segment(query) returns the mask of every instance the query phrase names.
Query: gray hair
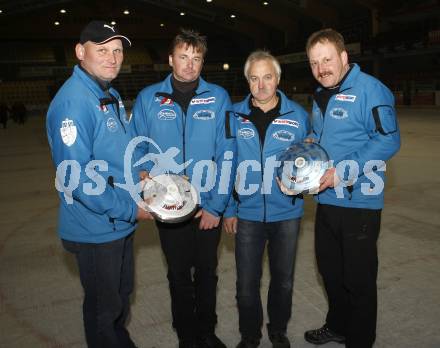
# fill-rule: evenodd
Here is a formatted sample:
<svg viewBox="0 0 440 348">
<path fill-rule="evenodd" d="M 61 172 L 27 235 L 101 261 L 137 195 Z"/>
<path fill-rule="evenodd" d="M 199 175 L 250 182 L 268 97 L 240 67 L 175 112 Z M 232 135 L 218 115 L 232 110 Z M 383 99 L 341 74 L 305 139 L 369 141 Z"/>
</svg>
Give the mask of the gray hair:
<svg viewBox="0 0 440 348">
<path fill-rule="evenodd" d="M 264 60 L 268 60 L 272 63 L 277 75 L 278 79 L 279 80 L 281 76 L 281 69 L 280 65 L 278 61 L 270 52 L 262 50 L 256 50 L 250 54 L 246 60 L 244 67 L 244 74 L 247 80 L 249 79 L 249 72 L 251 65 L 255 62 Z"/>
</svg>

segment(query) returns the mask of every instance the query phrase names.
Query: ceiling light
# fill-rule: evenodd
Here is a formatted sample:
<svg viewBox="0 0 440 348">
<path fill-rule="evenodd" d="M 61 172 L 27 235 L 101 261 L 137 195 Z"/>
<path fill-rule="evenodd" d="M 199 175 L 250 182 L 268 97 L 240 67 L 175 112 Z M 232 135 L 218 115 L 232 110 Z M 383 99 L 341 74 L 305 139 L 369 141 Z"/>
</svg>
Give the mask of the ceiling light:
<svg viewBox="0 0 440 348">
<path fill-rule="evenodd" d="M 235 14 L 231 14 L 230 17 L 231 18 L 236 18 L 236 15 Z"/>
<path fill-rule="evenodd" d="M 160 27 L 164 27 L 165 26 L 164 23 L 160 23 Z"/>
<path fill-rule="evenodd" d="M 3 13 L 2 9 L 1 11 L 0 9 L 0 14 Z"/>
<path fill-rule="evenodd" d="M 185 16 L 185 12 L 180 12 L 181 17 L 182 16 Z"/>
<path fill-rule="evenodd" d="M 115 21 L 111 21 L 111 25 L 114 25 L 112 26 L 116 25 L 116 22 Z"/>
<path fill-rule="evenodd" d="M 223 70 L 225 71 L 229 70 L 230 67 L 228 63 L 224 63 L 223 66 Z"/>
<path fill-rule="evenodd" d="M 210 3 L 211 2 L 213 1 L 211 0 L 206 0 L 206 2 Z"/>
<path fill-rule="evenodd" d="M 125 10 L 124 9 L 123 14 L 127 15 L 131 13 L 130 12 L 129 10 Z"/>
<path fill-rule="evenodd" d="M 60 22 L 59 21 L 55 21 L 54 24 L 55 26 L 59 26 L 60 24 Z"/>
<path fill-rule="evenodd" d="M 67 11 L 65 9 L 61 9 L 60 12 L 60 13 L 65 14 Z"/>
<path fill-rule="evenodd" d="M 266 1 L 264 1 L 263 4 L 265 6 L 269 5 L 270 4 Z"/>
</svg>

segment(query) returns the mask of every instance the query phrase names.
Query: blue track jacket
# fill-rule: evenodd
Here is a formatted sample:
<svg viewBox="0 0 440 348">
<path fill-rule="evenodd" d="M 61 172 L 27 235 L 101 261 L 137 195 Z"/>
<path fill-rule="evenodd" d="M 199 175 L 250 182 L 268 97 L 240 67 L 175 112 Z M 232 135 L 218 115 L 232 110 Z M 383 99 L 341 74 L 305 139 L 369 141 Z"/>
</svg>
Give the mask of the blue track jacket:
<svg viewBox="0 0 440 348">
<path fill-rule="evenodd" d="M 279 188 L 275 178 L 277 174 L 277 168 L 281 164 L 277 159 L 288 147 L 298 142 L 302 142 L 311 129 L 307 113 L 300 105 L 289 99 L 281 91 L 277 91 L 281 98 L 280 114 L 267 128 L 263 144 L 261 144 L 257 129 L 248 118 L 251 111 L 249 107 L 250 94 L 241 102 L 233 105 L 234 114 L 231 120 L 231 131 L 237 139 L 237 174 L 235 186 L 235 194 L 231 198 L 224 216 L 228 217 L 237 216 L 241 219 L 264 222 L 273 222 L 301 217 L 303 213 L 303 199 L 283 194 Z"/>
<path fill-rule="evenodd" d="M 338 170 L 338 176 L 343 179 L 344 187 L 334 188 L 329 188 L 317 195 L 316 200 L 320 203 L 344 207 L 378 209 L 383 208 L 383 189 L 385 177 L 385 161 L 392 157 L 400 148 L 400 134 L 394 104 L 394 98 L 390 90 L 375 78 L 362 72 L 358 65 L 354 64 L 342 84 L 338 93 L 330 98 L 326 110 L 321 110 L 315 100 L 313 106 L 313 127 L 312 136 L 328 153 Z M 316 94 L 323 88 L 319 87 Z"/>
<path fill-rule="evenodd" d="M 115 104 L 102 105 L 99 99 L 108 98 L 97 82 L 76 65 L 72 76 L 66 81 L 50 104 L 46 119 L 47 134 L 53 160 L 57 170 L 58 186 L 75 187 L 71 193 L 65 190 L 59 192 L 60 200 L 58 232 L 61 238 L 71 241 L 91 243 L 101 243 L 119 239 L 133 232 L 136 226 L 137 205 L 128 192 L 117 185 L 124 182 L 124 152 L 133 135 L 133 124 L 127 116 L 119 94 L 112 88 L 108 91 L 119 100 Z M 72 204 L 68 204 L 69 196 Z"/>
<path fill-rule="evenodd" d="M 231 138 L 227 139 L 225 135 L 225 117 L 232 109 L 230 99 L 226 91 L 217 85 L 206 82 L 200 77 L 198 86 L 185 114 L 179 104 L 172 100 L 171 73 L 166 79 L 159 83 L 144 88 L 137 97 L 133 111 L 133 116 L 137 135 L 148 137 L 148 141 L 144 141 L 139 147 L 138 156 L 139 164 L 153 176 L 168 172 L 187 176 L 200 193 L 200 206 L 215 216 L 222 215 L 228 202 L 232 186 L 229 185 L 231 168 L 233 166 L 235 149 L 235 139 Z"/>
</svg>

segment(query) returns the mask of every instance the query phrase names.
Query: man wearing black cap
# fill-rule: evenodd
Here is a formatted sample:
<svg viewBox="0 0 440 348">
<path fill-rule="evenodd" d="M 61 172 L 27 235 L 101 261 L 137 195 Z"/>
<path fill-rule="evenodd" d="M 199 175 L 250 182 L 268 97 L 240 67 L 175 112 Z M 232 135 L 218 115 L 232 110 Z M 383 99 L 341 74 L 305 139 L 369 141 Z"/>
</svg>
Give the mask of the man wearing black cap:
<svg viewBox="0 0 440 348">
<path fill-rule="evenodd" d="M 65 82 L 52 101 L 48 111 L 46 124 L 48 138 L 54 164 L 57 168 L 56 185 L 60 198 L 58 231 L 64 247 L 75 255 L 78 264 L 81 283 L 84 289 L 83 315 L 87 345 L 94 348 L 130 348 L 135 346 L 124 325 L 129 311 L 129 296 L 133 289 L 134 264 L 133 259 L 133 235 L 137 220 L 151 219 L 151 215 L 133 200 L 128 192 L 122 189 L 118 183 L 124 183 L 124 156 L 125 150 L 132 137 L 132 124 L 127 116 L 119 93 L 109 84 L 118 75 L 123 59 L 123 48 L 131 45 L 128 38 L 119 34 L 116 28 L 102 21 L 92 21 L 83 30 L 75 50 L 80 65 L 75 66 L 72 76 Z"/>
</svg>

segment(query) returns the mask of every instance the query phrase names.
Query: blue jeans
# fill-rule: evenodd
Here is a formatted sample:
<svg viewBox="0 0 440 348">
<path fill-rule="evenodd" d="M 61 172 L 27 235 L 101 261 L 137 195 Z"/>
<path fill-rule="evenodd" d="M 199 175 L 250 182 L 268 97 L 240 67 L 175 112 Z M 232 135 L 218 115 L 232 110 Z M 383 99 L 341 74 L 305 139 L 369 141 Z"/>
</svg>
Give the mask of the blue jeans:
<svg viewBox="0 0 440 348">
<path fill-rule="evenodd" d="M 268 295 L 267 309 L 269 320 L 267 327 L 269 334 L 276 333 L 286 333 L 287 324 L 291 316 L 294 266 L 295 262 L 297 241 L 300 225 L 300 219 L 295 219 L 269 223 L 250 221 L 239 219 L 235 241 L 235 250 L 237 277 L 236 293 L 239 313 L 239 329 L 242 337 L 261 338 L 261 329 L 263 322 L 263 315 L 260 291 L 260 282 L 262 274 L 262 260 L 265 246 L 268 241 L 268 254 L 271 278 Z"/>
<path fill-rule="evenodd" d="M 134 274 L 133 249 L 133 234 L 123 238 L 110 242 L 95 244 L 62 240 L 64 248 L 75 255 L 78 263 L 81 283 L 84 290 L 83 316 L 87 346 L 91 348 L 135 348 L 134 344 L 130 338 L 128 331 L 124 326 L 129 312 L 129 295 L 133 292 Z"/>
</svg>

